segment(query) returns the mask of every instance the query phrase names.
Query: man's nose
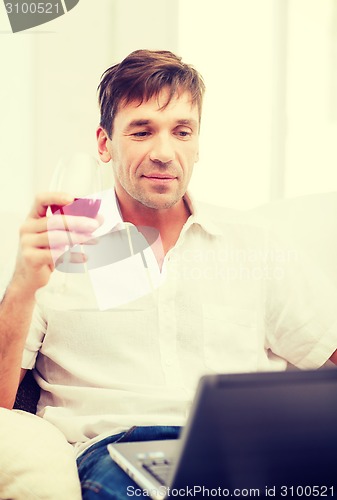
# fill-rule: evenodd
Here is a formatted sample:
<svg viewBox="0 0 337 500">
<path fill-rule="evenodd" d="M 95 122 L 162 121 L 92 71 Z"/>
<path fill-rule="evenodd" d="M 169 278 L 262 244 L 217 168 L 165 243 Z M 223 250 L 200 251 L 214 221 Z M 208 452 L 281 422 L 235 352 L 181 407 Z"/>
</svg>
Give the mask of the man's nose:
<svg viewBox="0 0 337 500">
<path fill-rule="evenodd" d="M 165 135 L 159 136 L 155 138 L 152 149 L 150 153 L 150 159 L 155 162 L 168 163 L 174 160 L 175 154 L 173 146 L 171 139 Z"/>
</svg>

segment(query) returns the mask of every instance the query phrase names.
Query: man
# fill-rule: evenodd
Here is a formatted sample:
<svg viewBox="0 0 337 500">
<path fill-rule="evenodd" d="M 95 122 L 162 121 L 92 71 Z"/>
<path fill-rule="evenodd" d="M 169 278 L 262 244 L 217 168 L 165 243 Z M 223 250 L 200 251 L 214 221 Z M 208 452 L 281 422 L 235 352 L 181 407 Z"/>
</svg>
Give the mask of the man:
<svg viewBox="0 0 337 500">
<path fill-rule="evenodd" d="M 47 207 L 54 204 L 64 205 L 74 200 L 70 195 L 48 192 L 38 198 L 29 217 L 21 230 L 21 245 L 15 272 L 2 304 L 0 333 L 1 351 L 1 405 L 12 408 L 17 388 L 27 369 L 34 368 L 41 391 L 38 414 L 56 425 L 77 449 L 83 498 L 125 498 L 129 479 L 111 462 L 106 450 L 107 442 L 176 437 L 187 416 L 198 378 L 205 372 L 285 369 L 288 361 L 302 368 L 319 367 L 328 359 L 337 362 L 337 335 L 334 309 L 302 285 L 298 262 L 280 267 L 272 252 L 276 249 L 263 231 L 243 223 L 233 224 L 224 210 L 198 204 L 187 195 L 187 189 L 198 154 L 198 142 L 204 84 L 199 74 L 171 52 L 139 50 L 104 72 L 99 88 L 101 119 L 97 132 L 98 151 L 102 162 L 111 162 L 115 179 L 115 209 L 111 230 L 126 222 L 147 237 L 146 228 L 153 228 L 161 235 L 154 244 L 149 243 L 144 263 L 133 254 L 121 278 L 104 267 L 107 287 L 119 294 L 126 285 L 131 293 L 134 274 L 127 269 L 130 263 L 142 282 L 148 276 L 153 286 L 137 296 L 99 312 L 93 288 L 93 275 L 55 272 L 50 247 L 60 255 L 71 238 L 74 244 L 88 241 L 99 227 L 99 220 L 67 216 L 68 235 L 61 216 L 46 217 Z"/>
</svg>

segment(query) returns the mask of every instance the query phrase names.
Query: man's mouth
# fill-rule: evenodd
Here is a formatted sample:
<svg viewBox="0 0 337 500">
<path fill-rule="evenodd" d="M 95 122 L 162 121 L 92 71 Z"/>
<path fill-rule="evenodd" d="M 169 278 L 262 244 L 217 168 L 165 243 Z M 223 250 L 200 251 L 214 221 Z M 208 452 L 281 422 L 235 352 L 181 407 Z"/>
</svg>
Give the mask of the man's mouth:
<svg viewBox="0 0 337 500">
<path fill-rule="evenodd" d="M 174 180 L 178 177 L 171 175 L 167 174 L 151 173 L 149 174 L 141 176 L 144 177 L 146 179 L 157 182 L 169 182 Z"/>
</svg>

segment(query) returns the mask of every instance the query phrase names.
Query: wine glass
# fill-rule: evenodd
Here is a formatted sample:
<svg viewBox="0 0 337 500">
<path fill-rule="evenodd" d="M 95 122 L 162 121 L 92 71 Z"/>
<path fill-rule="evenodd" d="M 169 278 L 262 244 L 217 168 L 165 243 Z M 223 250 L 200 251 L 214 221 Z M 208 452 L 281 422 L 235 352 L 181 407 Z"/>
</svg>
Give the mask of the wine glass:
<svg viewBox="0 0 337 500">
<path fill-rule="evenodd" d="M 85 153 L 78 152 L 61 157 L 53 174 L 50 186 L 50 191 L 59 191 L 66 192 L 78 198 L 95 198 L 95 193 L 102 191 L 102 177 L 99 163 L 95 158 Z"/>
<path fill-rule="evenodd" d="M 95 218 L 101 205 L 100 193 L 102 190 L 102 180 L 100 166 L 99 162 L 93 157 L 85 153 L 78 152 L 61 157 L 55 169 L 50 185 L 50 191 L 61 192 L 65 192 L 75 197 L 73 203 L 64 206 L 52 205 L 50 208 L 52 214 L 65 215 L 75 215 L 91 217 Z M 69 235 L 69 243 L 64 250 L 64 256 L 69 256 L 69 249 L 73 246 Z M 77 247 L 77 252 L 83 252 L 82 244 Z M 66 217 L 63 220 L 68 235 L 68 229 Z M 54 258 L 56 265 L 58 259 Z"/>
</svg>

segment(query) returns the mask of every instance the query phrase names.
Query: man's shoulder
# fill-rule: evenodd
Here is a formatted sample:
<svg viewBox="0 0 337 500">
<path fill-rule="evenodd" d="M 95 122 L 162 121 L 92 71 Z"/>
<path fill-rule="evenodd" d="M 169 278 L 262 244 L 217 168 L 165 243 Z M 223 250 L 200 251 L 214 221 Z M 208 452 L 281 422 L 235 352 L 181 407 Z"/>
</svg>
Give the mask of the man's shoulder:
<svg viewBox="0 0 337 500">
<path fill-rule="evenodd" d="M 269 231 L 269 225 L 264 217 L 251 211 L 236 209 L 224 206 L 209 203 L 201 201 L 194 201 L 194 206 L 196 211 L 197 219 L 206 222 L 216 228 L 219 234 L 228 234 L 228 232 L 250 235 L 252 237 L 261 237 L 265 238 Z"/>
</svg>

